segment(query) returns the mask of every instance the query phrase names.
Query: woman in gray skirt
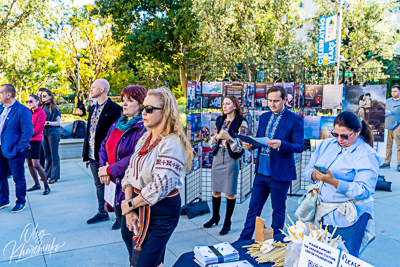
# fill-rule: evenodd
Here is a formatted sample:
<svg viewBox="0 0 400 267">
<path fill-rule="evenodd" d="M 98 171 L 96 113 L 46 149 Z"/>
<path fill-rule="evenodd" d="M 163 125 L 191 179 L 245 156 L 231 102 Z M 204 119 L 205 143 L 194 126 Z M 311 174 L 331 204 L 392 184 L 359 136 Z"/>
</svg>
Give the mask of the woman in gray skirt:
<svg viewBox="0 0 400 267">
<path fill-rule="evenodd" d="M 239 169 L 239 164 L 238 159 L 243 155 L 244 151 L 238 138 L 233 137 L 234 134 L 246 135 L 248 130 L 248 124 L 243 116 L 243 114 L 238 99 L 233 96 L 227 96 L 223 102 L 223 115 L 217 118 L 215 126 L 211 134 L 209 144 L 213 151 L 214 158 L 211 172 L 212 176 L 213 204 L 213 215 L 210 221 L 204 224 L 204 228 L 210 228 L 214 224 L 218 225 L 220 218 L 219 212 L 221 201 L 221 192 L 225 193 L 227 198 L 227 206 L 226 215 L 223 227 L 220 232 L 220 235 L 226 235 L 230 231 L 231 223 L 231 218 L 235 206 Z"/>
</svg>

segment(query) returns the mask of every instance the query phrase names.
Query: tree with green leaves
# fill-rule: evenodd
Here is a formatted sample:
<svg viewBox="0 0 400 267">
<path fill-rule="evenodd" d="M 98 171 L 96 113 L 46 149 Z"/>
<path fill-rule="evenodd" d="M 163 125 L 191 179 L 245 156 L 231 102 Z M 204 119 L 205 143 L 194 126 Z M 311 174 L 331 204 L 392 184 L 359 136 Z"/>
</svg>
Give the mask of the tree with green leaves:
<svg viewBox="0 0 400 267">
<path fill-rule="evenodd" d="M 112 37 L 112 24 L 110 20 L 96 15 L 95 6 L 91 5 L 87 5 L 79 10 L 76 9 L 73 16 L 69 15 L 67 24 L 60 27 L 59 32 L 60 36 L 59 41 L 59 47 L 65 54 L 67 59 L 66 70 L 75 85 L 78 83 L 78 59 L 75 57 L 79 55 L 85 57 L 80 59 L 80 83 L 83 91 L 87 91 L 95 80 L 105 76 L 116 67 L 122 54 L 122 44 L 116 42 Z"/>
<path fill-rule="evenodd" d="M 208 58 L 215 61 L 222 60 L 227 67 L 226 71 L 233 75 L 232 79 L 251 81 L 257 71 L 257 64 L 264 62 L 278 62 L 283 61 L 285 57 L 294 55 L 302 41 L 295 41 L 296 29 L 301 23 L 298 11 L 300 4 L 300 0 L 274 0 L 270 1 L 258 0 L 223 0 L 219 1 L 209 0 L 193 0 L 193 12 L 199 22 L 199 30 L 201 45 L 210 48 L 208 54 Z M 243 71 L 239 71 L 235 64 L 240 64 Z"/>
<path fill-rule="evenodd" d="M 142 67 L 136 64 L 143 62 L 142 55 L 145 55 L 149 61 L 145 64 L 150 64 L 154 66 L 158 66 L 161 71 L 169 68 L 170 66 L 179 70 L 179 79 L 185 96 L 187 86 L 186 65 L 188 57 L 198 57 L 199 51 L 195 45 L 198 39 L 197 29 L 198 27 L 195 15 L 192 11 L 192 0 L 186 0 L 169 1 L 163 0 L 143 1 L 137 0 L 96 0 L 96 4 L 100 9 L 100 14 L 105 17 L 111 16 L 113 22 L 116 26 L 114 30 L 114 37 L 124 44 L 124 54 L 123 59 L 139 69 Z"/>
<path fill-rule="evenodd" d="M 26 65 L 30 58 L 31 53 L 35 48 L 35 39 L 31 37 L 37 36 L 40 26 L 44 25 L 48 23 L 53 13 L 52 8 L 50 4 L 50 0 L 0 0 L 1 9 L 0 10 L 0 69 L 4 70 L 8 68 L 12 68 L 17 69 L 22 68 Z"/>
<path fill-rule="evenodd" d="M 399 26 L 396 22 L 396 14 L 391 12 L 396 4 L 392 2 L 385 1 L 365 0 L 348 0 L 351 5 L 347 8 L 343 8 L 341 42 L 342 40 L 340 54 L 344 56 L 346 62 L 341 63 L 349 71 L 364 68 L 379 68 L 383 66 L 382 59 L 387 60 L 391 60 L 396 54 L 396 50 L 399 44 L 400 36 L 397 32 Z M 318 17 L 337 14 L 337 4 L 324 0 L 314 0 L 314 2 L 319 8 L 315 16 L 313 26 L 309 32 L 309 35 L 315 45 L 312 50 L 316 63 L 316 59 L 318 32 Z"/>
<path fill-rule="evenodd" d="M 7 82 L 13 84 L 17 90 L 17 94 L 20 100 L 23 91 L 25 91 L 25 96 L 36 92 L 40 88 L 51 82 L 57 85 L 65 84 L 65 56 L 51 41 L 38 37 L 34 37 L 35 48 L 29 56 L 26 63 L 22 66 L 12 65 L 3 70 L 4 77 Z"/>
</svg>

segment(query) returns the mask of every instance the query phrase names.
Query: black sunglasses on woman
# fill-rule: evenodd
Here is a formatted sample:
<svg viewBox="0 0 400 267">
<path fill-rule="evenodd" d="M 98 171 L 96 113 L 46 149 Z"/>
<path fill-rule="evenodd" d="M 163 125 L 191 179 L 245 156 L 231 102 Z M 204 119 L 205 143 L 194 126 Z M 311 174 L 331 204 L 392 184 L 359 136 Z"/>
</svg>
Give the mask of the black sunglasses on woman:
<svg viewBox="0 0 400 267">
<path fill-rule="evenodd" d="M 152 110 L 161 110 L 163 109 L 158 107 L 154 107 L 150 105 L 143 106 L 145 105 L 140 104 L 139 107 L 141 111 L 145 110 L 146 112 L 146 113 L 150 114 L 154 111 Z"/>
</svg>

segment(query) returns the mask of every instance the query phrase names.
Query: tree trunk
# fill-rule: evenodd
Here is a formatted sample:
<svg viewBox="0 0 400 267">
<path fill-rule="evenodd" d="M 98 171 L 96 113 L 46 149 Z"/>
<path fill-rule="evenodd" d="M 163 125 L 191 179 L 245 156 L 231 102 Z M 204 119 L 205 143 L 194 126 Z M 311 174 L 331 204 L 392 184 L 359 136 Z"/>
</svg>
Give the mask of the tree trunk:
<svg viewBox="0 0 400 267">
<path fill-rule="evenodd" d="M 180 77 L 180 81 L 184 97 L 187 97 L 187 65 L 184 63 L 179 65 Z"/>
</svg>

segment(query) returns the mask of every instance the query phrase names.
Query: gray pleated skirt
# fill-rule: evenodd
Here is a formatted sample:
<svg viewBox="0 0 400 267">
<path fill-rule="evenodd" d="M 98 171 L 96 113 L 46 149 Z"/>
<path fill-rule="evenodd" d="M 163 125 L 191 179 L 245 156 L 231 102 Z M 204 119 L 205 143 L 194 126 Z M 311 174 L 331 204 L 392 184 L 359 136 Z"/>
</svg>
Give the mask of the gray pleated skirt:
<svg viewBox="0 0 400 267">
<path fill-rule="evenodd" d="M 239 164 L 238 159 L 232 159 L 229 154 L 228 149 L 220 147 L 218 151 L 213 160 L 212 168 L 211 172 L 212 178 L 212 190 L 218 192 L 222 192 L 226 194 L 237 195 L 237 189 L 239 170 Z"/>
</svg>

